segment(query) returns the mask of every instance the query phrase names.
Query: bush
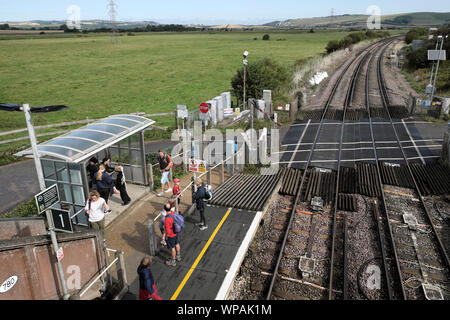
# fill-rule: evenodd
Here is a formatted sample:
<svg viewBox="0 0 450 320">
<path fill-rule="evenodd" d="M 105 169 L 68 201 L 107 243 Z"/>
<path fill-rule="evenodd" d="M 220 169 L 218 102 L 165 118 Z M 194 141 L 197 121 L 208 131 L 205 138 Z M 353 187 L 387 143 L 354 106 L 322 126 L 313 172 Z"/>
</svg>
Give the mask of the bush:
<svg viewBox="0 0 450 320">
<path fill-rule="evenodd" d="M 15 208 L 11 211 L 1 216 L 1 218 L 20 218 L 36 216 L 38 215 L 36 203 L 35 199 L 32 199 L 28 201 L 20 204 Z"/>
<path fill-rule="evenodd" d="M 362 32 L 357 32 L 351 33 L 344 38 L 339 41 L 335 40 L 331 40 L 327 45 L 326 50 L 328 55 L 332 52 L 347 48 L 354 44 L 358 43 L 367 39 L 390 37 L 390 33 L 386 31 L 374 31 L 370 30 L 364 33 Z"/>
<path fill-rule="evenodd" d="M 266 40 L 270 40 L 270 36 L 267 34 L 265 34 L 262 39 L 263 40 L 268 41 Z"/>
<path fill-rule="evenodd" d="M 329 55 L 331 53 L 337 51 L 341 49 L 341 45 L 339 41 L 337 40 L 331 40 L 327 45 L 326 50 Z"/>
<path fill-rule="evenodd" d="M 405 41 L 407 44 L 411 44 L 413 40 L 421 40 L 425 39 L 428 33 L 427 29 L 423 28 L 412 28 L 405 36 Z"/>
<path fill-rule="evenodd" d="M 251 98 L 260 99 L 264 90 L 272 90 L 273 99 L 274 103 L 282 101 L 283 102 L 287 101 L 285 94 L 292 80 L 292 75 L 287 68 L 277 63 L 274 59 L 268 58 L 248 64 L 247 68 L 246 93 L 247 98 Z M 232 79 L 231 83 L 234 96 L 237 97 L 238 101 L 242 103 L 243 91 L 243 84 L 244 72 L 243 68 L 240 68 Z"/>
</svg>

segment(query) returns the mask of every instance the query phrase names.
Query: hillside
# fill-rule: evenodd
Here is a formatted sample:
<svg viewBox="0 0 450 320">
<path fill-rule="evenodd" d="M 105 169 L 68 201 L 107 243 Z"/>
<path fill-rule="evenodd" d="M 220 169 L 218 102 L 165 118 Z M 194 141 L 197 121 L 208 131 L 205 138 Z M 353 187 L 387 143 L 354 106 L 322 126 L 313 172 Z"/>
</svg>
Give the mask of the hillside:
<svg viewBox="0 0 450 320">
<path fill-rule="evenodd" d="M 6 23 L 10 25 L 10 27 L 25 28 L 31 28 L 33 27 L 37 29 L 46 27 L 53 28 L 58 28 L 62 25 L 67 23 L 67 21 L 59 20 L 61 21 L 52 21 L 32 20 L 34 21 L 8 22 L 10 21 L 0 22 L 0 24 Z M 81 20 L 81 30 L 88 30 L 100 28 L 110 28 L 110 22 L 106 20 Z M 115 25 L 119 28 L 127 29 L 129 28 L 144 27 L 148 25 L 158 25 L 158 23 L 153 21 L 135 21 L 137 22 L 129 21 L 131 22 L 123 21 L 117 21 Z"/>
<path fill-rule="evenodd" d="M 286 21 L 275 21 L 264 25 L 269 26 L 287 28 L 291 28 L 295 27 L 300 28 L 323 27 L 348 27 L 365 26 L 369 17 L 368 15 L 341 15 L 339 16 L 334 16 L 311 18 L 284 20 Z M 422 12 L 418 13 L 408 13 L 392 15 L 382 15 L 381 22 L 383 26 L 397 26 L 401 27 L 424 26 L 436 26 L 450 23 L 450 13 Z"/>
</svg>

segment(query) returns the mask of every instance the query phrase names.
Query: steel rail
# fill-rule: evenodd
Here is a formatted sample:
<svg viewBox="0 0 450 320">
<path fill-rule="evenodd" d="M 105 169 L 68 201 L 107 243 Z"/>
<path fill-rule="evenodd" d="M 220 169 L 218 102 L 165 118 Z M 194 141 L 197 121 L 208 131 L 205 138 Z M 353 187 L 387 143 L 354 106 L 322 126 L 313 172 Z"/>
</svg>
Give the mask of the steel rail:
<svg viewBox="0 0 450 320">
<path fill-rule="evenodd" d="M 408 172 L 414 184 L 414 188 L 415 188 L 420 200 L 420 202 L 425 212 L 426 216 L 429 221 L 431 227 L 438 243 L 441 254 L 445 261 L 447 269 L 450 267 L 450 262 L 444 246 L 442 241 L 431 218 L 429 211 L 426 205 L 422 194 L 419 187 L 416 179 L 412 171 L 410 164 L 401 144 L 397 130 L 394 124 L 388 108 L 390 104 L 389 98 L 385 84 L 384 78 L 382 74 L 382 63 L 384 54 L 387 49 L 387 46 L 383 51 L 379 58 L 378 63 L 378 69 L 380 89 L 381 94 L 384 107 L 387 113 L 396 137 L 397 142 L 408 170 Z"/>
<path fill-rule="evenodd" d="M 392 233 L 392 229 L 389 222 L 389 217 L 386 203 L 386 199 L 382 181 L 381 176 L 381 171 L 380 167 L 376 141 L 373 129 L 373 121 L 370 108 L 369 82 L 370 70 L 370 66 L 377 55 L 374 55 L 369 62 L 368 68 L 367 70 L 365 83 L 366 91 L 366 107 L 369 117 L 370 131 L 376 164 L 377 172 L 377 178 L 380 186 L 381 196 L 381 201 L 383 209 L 385 213 L 389 231 L 390 235 L 391 243 L 397 264 L 396 265 L 401 286 L 402 295 L 405 296 L 403 281 L 401 281 L 400 267 L 397 258 L 395 245 Z M 393 290 L 391 286 L 391 282 L 388 267 L 386 261 L 386 256 L 385 247 L 382 236 L 380 224 L 379 216 L 377 212 L 377 206 L 378 204 L 375 200 L 374 205 L 374 219 L 375 217 L 378 232 L 378 236 L 381 250 L 383 267 L 384 270 L 389 300 L 393 300 Z M 390 45 L 389 42 L 386 47 Z"/>
<path fill-rule="evenodd" d="M 341 176 L 341 170 L 340 169 L 342 157 L 342 147 L 347 111 L 347 110 L 352 104 L 357 80 L 362 68 L 362 67 L 372 53 L 373 48 L 369 48 L 366 54 L 360 60 L 357 67 L 353 73 L 344 104 L 343 113 L 343 118 L 340 129 L 339 146 L 337 169 L 337 174 L 335 188 L 335 194 L 333 208 L 333 230 L 332 237 L 331 260 L 330 270 L 329 289 L 329 300 L 333 300 L 333 290 L 335 255 L 335 251 L 337 227 L 337 217 L 339 193 L 339 184 Z M 347 215 L 344 218 L 344 249 L 343 256 L 344 260 L 343 281 L 343 296 L 344 300 L 348 300 L 348 277 L 347 266 L 348 268 L 347 253 L 348 244 L 347 231 L 348 224 L 347 221 Z"/>
<path fill-rule="evenodd" d="M 266 300 L 270 300 L 273 290 L 274 285 L 277 278 L 278 272 L 283 254 L 288 238 L 289 232 L 292 227 L 297 205 L 300 199 L 301 194 L 310 164 L 311 164 L 313 154 L 319 139 L 320 134 L 324 123 L 325 118 L 338 87 L 350 67 L 355 62 L 352 60 L 347 64 L 337 80 L 325 104 L 319 127 L 318 128 L 314 140 L 303 175 L 301 181 L 300 186 L 295 197 L 295 200 L 292 208 L 288 226 L 285 233 L 280 251 L 278 255 L 277 262 L 274 270 L 273 275 L 266 298 Z M 358 53 L 354 59 L 357 59 L 361 54 L 369 48 L 375 46 L 378 42 L 362 50 Z"/>
</svg>

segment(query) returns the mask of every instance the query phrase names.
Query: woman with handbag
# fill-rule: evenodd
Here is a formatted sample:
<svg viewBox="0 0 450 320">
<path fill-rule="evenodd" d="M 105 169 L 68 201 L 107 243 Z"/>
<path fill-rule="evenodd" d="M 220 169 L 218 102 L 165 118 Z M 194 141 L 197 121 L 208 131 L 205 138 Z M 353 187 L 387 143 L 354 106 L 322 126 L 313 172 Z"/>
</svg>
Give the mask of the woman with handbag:
<svg viewBox="0 0 450 320">
<path fill-rule="evenodd" d="M 101 231 L 104 238 L 105 222 L 105 212 L 109 211 L 109 208 L 105 201 L 96 190 L 89 193 L 89 197 L 86 204 L 85 211 L 89 217 L 88 219 L 92 229 L 99 230 Z"/>
<path fill-rule="evenodd" d="M 107 204 L 108 202 L 109 196 L 112 191 L 113 191 L 114 185 L 113 179 L 111 177 L 106 171 L 105 167 L 102 165 L 100 165 L 97 174 L 96 178 L 97 182 L 97 190 L 102 198 L 104 199 Z"/>
</svg>

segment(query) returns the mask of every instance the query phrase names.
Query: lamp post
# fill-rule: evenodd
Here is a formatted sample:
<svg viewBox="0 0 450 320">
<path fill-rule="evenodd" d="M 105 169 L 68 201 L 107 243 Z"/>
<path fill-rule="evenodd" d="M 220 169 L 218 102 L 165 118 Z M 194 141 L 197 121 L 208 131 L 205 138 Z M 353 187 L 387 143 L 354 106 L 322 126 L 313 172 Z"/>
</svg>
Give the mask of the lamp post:
<svg viewBox="0 0 450 320">
<path fill-rule="evenodd" d="M 435 93 L 436 83 L 438 73 L 441 57 L 442 50 L 444 42 L 445 41 L 443 36 L 438 36 L 438 40 L 441 39 L 441 44 L 437 63 L 436 72 L 432 89 L 431 95 L 431 99 L 430 101 L 431 105 L 432 105 Z M 448 35 L 446 35 L 445 39 L 449 38 L 448 37 Z"/>
<path fill-rule="evenodd" d="M 246 68 L 248 63 L 247 59 L 248 53 L 249 55 L 248 51 L 246 51 L 243 53 L 244 61 L 243 59 L 244 71 L 244 76 L 243 93 L 243 101 L 244 111 L 246 108 Z"/>
<path fill-rule="evenodd" d="M 0 103 L 0 110 L 9 111 L 22 111 L 25 113 L 25 117 L 34 159 L 41 192 L 46 189 L 44 176 L 40 160 L 40 156 L 37 148 L 37 144 L 35 132 L 31 117 L 31 113 L 45 113 L 67 109 L 69 107 L 61 105 L 37 107 L 30 108 L 28 104 L 21 106 L 17 104 L 6 104 Z M 53 247 L 56 256 L 59 247 L 57 241 L 56 235 L 50 214 L 50 210 L 46 210 L 46 215 Z M 66 300 L 70 299 L 65 281 L 64 273 L 61 262 L 57 258 L 57 267 L 63 292 L 63 298 Z"/>
</svg>

